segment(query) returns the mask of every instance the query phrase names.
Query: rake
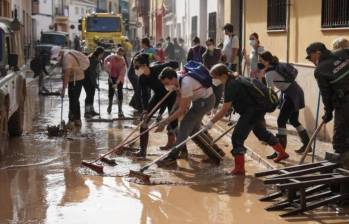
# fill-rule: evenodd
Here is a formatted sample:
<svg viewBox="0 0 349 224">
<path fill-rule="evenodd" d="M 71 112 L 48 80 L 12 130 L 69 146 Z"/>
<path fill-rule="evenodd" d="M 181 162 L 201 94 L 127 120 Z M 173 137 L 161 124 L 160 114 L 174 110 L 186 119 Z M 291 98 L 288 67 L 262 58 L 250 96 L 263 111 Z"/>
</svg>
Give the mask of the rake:
<svg viewBox="0 0 349 224">
<path fill-rule="evenodd" d="M 103 167 L 102 165 L 94 164 L 98 161 L 101 160 L 101 161 L 110 165 L 113 166 L 117 165 L 115 161 L 115 160 L 107 158 L 107 156 L 119 150 L 124 146 L 132 143 L 145 134 L 155 128 L 161 123 L 159 122 L 150 128 L 141 133 L 130 140 L 128 142 L 128 140 L 137 130 L 140 127 L 146 122 L 147 122 L 147 119 L 144 119 L 122 142 L 113 149 L 106 153 L 106 154 L 102 155 L 98 158 L 92 162 L 84 161 L 80 164 L 91 169 L 97 172 L 98 173 L 103 174 Z M 152 116 L 152 115 L 168 97 L 174 91 L 169 91 L 154 107 L 150 112 L 149 115 Z"/>
<path fill-rule="evenodd" d="M 151 176 L 147 174 L 144 174 L 144 170 L 145 171 L 158 162 L 163 159 L 167 157 L 170 153 L 186 144 L 189 141 L 198 136 L 202 133 L 207 130 L 206 128 L 202 128 L 202 129 L 191 136 L 187 138 L 187 139 L 173 147 L 170 150 L 148 164 L 144 166 L 138 171 L 130 170 L 128 177 L 133 177 L 141 180 L 143 183 L 150 184 L 150 178 Z"/>
</svg>

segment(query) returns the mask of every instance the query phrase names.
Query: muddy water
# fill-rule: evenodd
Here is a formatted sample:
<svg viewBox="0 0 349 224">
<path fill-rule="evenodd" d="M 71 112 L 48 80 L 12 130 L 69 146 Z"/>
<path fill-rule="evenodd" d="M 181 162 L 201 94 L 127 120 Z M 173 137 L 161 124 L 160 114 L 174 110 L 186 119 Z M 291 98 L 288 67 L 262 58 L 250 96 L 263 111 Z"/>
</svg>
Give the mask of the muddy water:
<svg viewBox="0 0 349 224">
<path fill-rule="evenodd" d="M 22 138 L 12 139 L 9 143 L 9 147 L 2 153 L 0 163 L 0 223 L 76 223 L 80 224 L 93 223 L 199 223 L 270 223 L 348 223 L 348 217 L 328 207 L 318 210 L 315 217 L 311 214 L 287 220 L 279 218 L 279 213 L 269 213 L 264 210 L 269 204 L 259 202 L 258 198 L 268 192 L 260 181 L 254 178 L 253 174 L 262 167 L 249 158 L 247 164 L 248 175 L 244 177 L 233 177 L 226 175 L 233 163 L 229 156 L 220 167 L 199 163 L 203 157 L 193 144 L 188 145 L 192 156 L 189 161 L 180 160 L 178 167 L 168 170 L 151 167 L 146 173 L 151 175 L 154 185 L 146 186 L 129 182 L 124 176 L 130 168 L 136 169 L 163 153 L 156 148 L 165 142 L 165 134 L 152 134 L 149 148 L 150 158 L 146 161 L 133 161 L 126 157 L 117 158 L 118 167 L 105 167 L 106 175 L 102 177 L 79 166 L 82 159 L 91 160 L 111 147 L 119 143 L 136 125 L 131 121 L 108 123 L 84 123 L 81 130 L 71 134 L 66 138 L 48 138 L 45 132 L 46 125 L 58 124 L 60 120 L 60 110 L 59 99 L 54 97 L 44 98 L 37 98 L 33 86 L 28 105 L 31 109 L 26 118 L 26 133 Z M 102 116 L 106 118 L 106 90 L 104 86 L 102 102 Z M 64 108 L 67 108 L 67 98 L 64 103 Z M 133 114 L 127 109 L 128 116 Z M 228 143 L 222 143 L 223 148 Z M 228 154 L 229 147 L 225 148 Z M 32 115 L 36 118 L 33 122 Z"/>
</svg>

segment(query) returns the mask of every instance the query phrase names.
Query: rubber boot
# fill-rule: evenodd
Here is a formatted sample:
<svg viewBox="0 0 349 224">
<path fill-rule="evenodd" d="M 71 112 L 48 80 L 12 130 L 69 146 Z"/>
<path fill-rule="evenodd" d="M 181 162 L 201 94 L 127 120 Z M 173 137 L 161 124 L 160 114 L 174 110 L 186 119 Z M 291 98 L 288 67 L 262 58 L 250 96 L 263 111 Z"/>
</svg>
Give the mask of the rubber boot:
<svg viewBox="0 0 349 224">
<path fill-rule="evenodd" d="M 234 170 L 231 171 L 231 174 L 234 175 L 245 175 L 245 160 L 244 155 L 238 154 L 240 155 L 236 155 L 234 158 L 235 165 Z"/>
<path fill-rule="evenodd" d="M 149 138 L 149 131 L 141 136 L 140 137 L 140 150 L 131 154 L 132 157 L 142 158 L 146 158 L 147 149 Z M 148 127 L 141 127 L 140 129 L 140 133 L 142 133 L 148 129 Z"/>
<path fill-rule="evenodd" d="M 286 151 L 287 143 L 287 135 L 281 135 L 277 134 L 276 136 L 279 142 Z M 275 151 L 274 153 L 266 157 L 266 158 L 272 160 L 270 159 L 274 159 L 277 158 L 277 154 Z"/>
<path fill-rule="evenodd" d="M 96 112 L 92 104 L 90 107 L 90 112 L 92 116 L 98 116 L 99 114 L 100 113 Z"/>
<path fill-rule="evenodd" d="M 298 133 L 298 134 L 300 138 L 302 143 L 303 143 L 303 146 L 297 150 L 294 151 L 299 154 L 303 154 L 304 153 L 307 146 L 310 140 L 307 130 L 304 130 Z M 312 152 L 312 148 L 310 148 L 309 152 Z"/>
<path fill-rule="evenodd" d="M 160 146 L 160 150 L 168 150 L 175 144 L 176 140 L 176 135 L 173 133 L 167 133 L 168 140 L 166 145 L 161 147 Z"/>
<path fill-rule="evenodd" d="M 91 106 L 89 105 L 85 105 L 85 110 L 84 117 L 88 119 L 91 118 L 92 118 L 93 114 L 92 116 L 91 110 Z"/>
<path fill-rule="evenodd" d="M 274 162 L 278 163 L 279 162 L 288 158 L 289 158 L 289 156 L 285 151 L 285 150 L 281 144 L 279 143 L 275 145 L 274 144 L 273 148 L 278 154 L 277 158 L 274 159 Z"/>
<path fill-rule="evenodd" d="M 122 104 L 123 104 L 122 100 L 119 100 L 118 103 L 118 116 L 119 118 L 123 118 L 124 116 L 122 108 Z"/>
<path fill-rule="evenodd" d="M 112 99 L 109 99 L 109 105 L 108 103 L 107 113 L 110 114 L 111 114 L 112 109 L 112 105 L 113 101 Z"/>
<path fill-rule="evenodd" d="M 188 159 L 189 155 L 188 150 L 186 145 L 184 145 L 181 150 L 178 157 L 181 159 Z"/>
</svg>

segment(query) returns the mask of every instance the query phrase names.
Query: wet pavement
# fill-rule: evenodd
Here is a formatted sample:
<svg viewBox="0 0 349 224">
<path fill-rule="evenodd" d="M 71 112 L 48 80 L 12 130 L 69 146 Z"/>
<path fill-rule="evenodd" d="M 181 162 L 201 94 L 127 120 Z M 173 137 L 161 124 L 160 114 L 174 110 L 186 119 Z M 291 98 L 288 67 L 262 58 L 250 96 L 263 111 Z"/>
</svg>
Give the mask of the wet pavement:
<svg viewBox="0 0 349 224">
<path fill-rule="evenodd" d="M 348 213 L 325 207 L 308 214 L 290 219 L 281 219 L 278 213 L 271 213 L 264 210 L 269 204 L 257 200 L 271 190 L 264 187 L 261 181 L 252 176 L 256 172 L 266 168 L 249 157 L 247 163 L 247 177 L 233 177 L 228 174 L 233 163 L 229 154 L 230 144 L 225 138 L 219 144 L 228 155 L 220 167 L 200 162 L 204 157 L 194 144 L 190 143 L 189 148 L 191 155 L 189 160 L 180 160 L 176 169 L 160 169 L 153 165 L 146 173 L 151 175 L 152 185 L 147 186 L 136 183 L 125 176 L 130 169 L 137 169 L 164 153 L 157 148 L 166 142 L 166 133 L 150 133 L 149 155 L 147 161 L 135 161 L 125 156 L 116 157 L 118 165 L 114 167 L 105 165 L 105 175 L 101 176 L 80 166 L 82 160 L 91 160 L 121 142 L 138 123 L 131 121 L 120 121 L 112 123 L 83 123 L 82 129 L 69 134 L 62 138 L 51 138 L 47 136 L 46 129 L 47 125 L 56 125 L 60 123 L 60 97 L 38 97 L 35 80 L 28 85 L 28 98 L 26 106 L 25 134 L 20 138 L 12 139 L 1 153 L 0 166 L 0 223 L 66 223 L 70 224 L 103 223 L 207 223 L 297 223 L 349 223 Z M 107 87 L 103 81 L 102 92 L 102 118 L 110 118 L 117 116 L 116 105 L 112 116 L 106 114 L 107 98 Z M 64 118 L 67 118 L 68 98 L 64 99 Z M 59 79 L 55 79 L 52 84 L 54 89 L 60 88 Z M 133 116 L 133 111 L 125 105 L 126 116 Z M 82 113 L 84 93 L 81 99 Z M 96 96 L 95 108 L 98 108 Z M 125 103 L 129 100 L 126 94 Z"/>
</svg>

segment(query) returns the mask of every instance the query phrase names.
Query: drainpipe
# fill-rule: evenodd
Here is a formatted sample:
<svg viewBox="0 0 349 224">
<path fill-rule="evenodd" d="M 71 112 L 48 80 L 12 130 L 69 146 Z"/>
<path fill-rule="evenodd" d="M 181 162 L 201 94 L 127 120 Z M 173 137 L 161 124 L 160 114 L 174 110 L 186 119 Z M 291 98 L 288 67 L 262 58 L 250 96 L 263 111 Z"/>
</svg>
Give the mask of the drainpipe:
<svg viewBox="0 0 349 224">
<path fill-rule="evenodd" d="M 291 15 L 290 17 L 291 9 L 291 0 L 287 0 L 287 45 L 286 58 L 286 62 L 289 63 L 290 59 L 290 19 Z"/>
</svg>

